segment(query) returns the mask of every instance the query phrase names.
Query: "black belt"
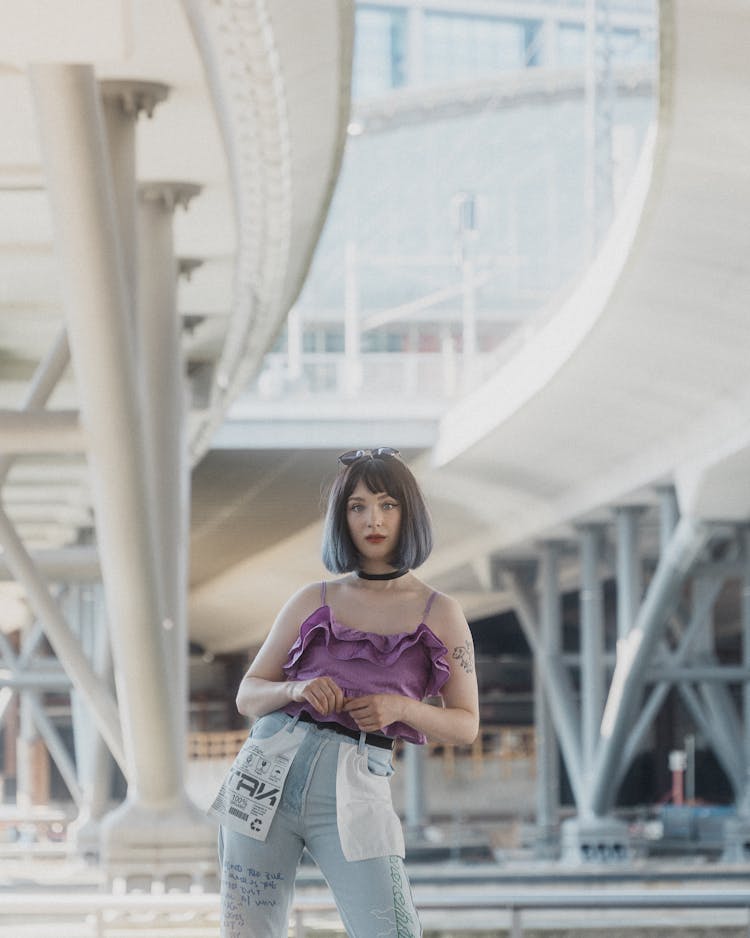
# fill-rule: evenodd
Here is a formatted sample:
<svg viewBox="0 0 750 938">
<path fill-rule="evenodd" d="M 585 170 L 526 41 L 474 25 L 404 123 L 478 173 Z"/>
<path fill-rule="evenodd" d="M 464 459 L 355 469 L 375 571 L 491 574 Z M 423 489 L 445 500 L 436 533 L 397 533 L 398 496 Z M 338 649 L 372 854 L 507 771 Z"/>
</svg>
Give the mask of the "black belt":
<svg viewBox="0 0 750 938">
<path fill-rule="evenodd" d="M 329 729 L 339 734 L 344 735 L 355 740 L 360 740 L 360 731 L 350 729 L 335 722 L 329 722 L 319 721 L 315 719 L 304 710 L 299 715 L 299 720 L 303 722 L 313 724 L 323 729 Z M 385 749 L 393 749 L 394 744 L 394 740 L 378 734 L 365 733 L 365 740 L 366 744 Z"/>
</svg>

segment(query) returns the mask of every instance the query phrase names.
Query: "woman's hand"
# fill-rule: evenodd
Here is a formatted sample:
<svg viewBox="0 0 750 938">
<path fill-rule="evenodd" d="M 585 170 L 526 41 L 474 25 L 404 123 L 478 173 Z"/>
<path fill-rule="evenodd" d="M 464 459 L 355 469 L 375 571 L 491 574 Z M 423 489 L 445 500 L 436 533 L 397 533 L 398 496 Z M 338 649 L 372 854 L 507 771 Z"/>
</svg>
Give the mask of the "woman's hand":
<svg viewBox="0 0 750 938">
<path fill-rule="evenodd" d="M 375 732 L 394 723 L 402 720 L 404 699 L 401 695 L 387 694 L 375 694 L 347 699 L 342 710 L 351 716 L 360 730 L 367 732 Z"/>
<path fill-rule="evenodd" d="M 312 705 L 321 715 L 325 716 L 342 710 L 344 706 L 344 694 L 342 690 L 334 680 L 326 676 L 321 676 L 310 680 L 292 683 L 292 701 L 297 702 L 306 702 Z"/>
</svg>

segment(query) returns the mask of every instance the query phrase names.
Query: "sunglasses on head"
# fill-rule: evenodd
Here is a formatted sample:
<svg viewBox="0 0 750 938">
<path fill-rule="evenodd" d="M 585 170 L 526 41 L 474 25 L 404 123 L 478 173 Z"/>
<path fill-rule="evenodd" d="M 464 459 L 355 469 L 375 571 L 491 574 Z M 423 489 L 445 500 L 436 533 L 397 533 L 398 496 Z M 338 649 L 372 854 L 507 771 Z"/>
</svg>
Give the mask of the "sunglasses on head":
<svg viewBox="0 0 750 938">
<path fill-rule="evenodd" d="M 386 446 L 383 446 L 372 449 L 360 449 L 348 451 L 338 456 L 338 461 L 344 465 L 348 466 L 364 458 L 396 458 L 400 456 L 399 450 Z"/>
</svg>

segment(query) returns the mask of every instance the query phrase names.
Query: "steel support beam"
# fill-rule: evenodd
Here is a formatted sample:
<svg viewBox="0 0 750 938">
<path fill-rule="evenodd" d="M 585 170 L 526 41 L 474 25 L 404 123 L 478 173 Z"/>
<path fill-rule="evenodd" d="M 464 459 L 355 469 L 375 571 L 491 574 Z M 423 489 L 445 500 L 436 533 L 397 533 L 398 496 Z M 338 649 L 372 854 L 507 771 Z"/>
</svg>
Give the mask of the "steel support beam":
<svg viewBox="0 0 750 938">
<path fill-rule="evenodd" d="M 666 647 L 661 650 L 666 662 L 659 669 L 659 680 L 651 690 L 627 739 L 615 783 L 615 789 L 619 786 L 628 768 L 638 752 L 647 732 L 665 700 L 673 682 L 684 678 L 689 680 L 693 670 L 685 665 L 692 654 L 696 640 L 704 627 L 706 617 L 721 591 L 723 580 L 714 576 L 710 590 L 706 590 L 694 603 L 691 618 L 681 637 L 679 646 L 674 653 L 670 653 Z"/>
<path fill-rule="evenodd" d="M 37 671 L 29 671 L 17 672 L 7 669 L 0 669 L 0 688 L 9 688 L 13 690 L 29 690 L 47 692 L 60 692 L 69 690 L 72 685 L 70 677 L 61 670 L 53 672 Z"/>
<path fill-rule="evenodd" d="M 533 601 L 516 571 L 502 570 L 500 574 L 502 587 L 508 592 L 525 636 L 539 665 L 558 738 L 576 803 L 580 805 L 584 800 L 581 743 L 574 703 L 573 688 L 558 656 L 546 654 L 542 645 Z"/>
<path fill-rule="evenodd" d="M 147 460 L 137 389 L 138 382 L 128 287 L 109 167 L 109 157 L 96 80 L 90 66 L 34 65 L 31 75 L 62 272 L 71 351 L 81 389 L 82 415 L 87 430 L 92 467 L 98 540 L 113 636 L 113 646 L 127 755 L 127 771 L 131 794 L 142 803 L 155 806 L 173 802 L 182 795 L 183 781 L 173 702 L 169 694 L 168 669 L 154 552 L 148 524 Z"/>
<path fill-rule="evenodd" d="M 16 804 L 20 811 L 29 811 L 33 803 L 33 747 L 37 736 L 37 732 L 33 719 L 30 694 L 26 692 L 19 695 L 19 732 L 16 742 L 17 771 L 16 776 Z"/>
<path fill-rule="evenodd" d="M 4 634 L 0 631 L 0 653 L 10 667 L 21 669 L 25 668 L 31 659 L 39 643 L 44 636 L 44 632 L 40 621 L 36 620 L 30 629 L 24 631 L 20 653 L 17 657 Z M 4 722 L 9 705 L 14 695 L 13 689 L 8 688 L 0 690 L 0 726 Z"/>
<path fill-rule="evenodd" d="M 605 697 L 604 682 L 605 677 L 603 660 L 604 650 L 603 621 L 603 601 L 598 569 L 602 542 L 602 527 L 595 525 L 587 525 L 580 528 L 581 581 L 580 598 L 581 697 L 581 714 L 584 776 L 590 777 L 594 761 Z"/>
<path fill-rule="evenodd" d="M 626 637 L 635 621 L 642 594 L 642 576 L 638 540 L 638 521 L 642 508 L 623 505 L 615 510 L 616 522 L 616 542 L 617 628 L 618 640 Z"/>
<path fill-rule="evenodd" d="M 657 487 L 659 522 L 659 556 L 662 557 L 666 553 L 670 540 L 679 520 L 679 509 L 675 489 L 671 486 Z"/>
<path fill-rule="evenodd" d="M 79 421 L 79 414 L 73 411 L 15 410 L 1 410 L 0 415 L 0 452 L 7 458 L 12 455 L 23 454 L 66 453 L 79 453 L 85 451 L 85 436 Z"/>
<path fill-rule="evenodd" d="M 97 548 L 93 546 L 71 546 L 59 549 L 30 551 L 29 556 L 35 568 L 48 580 L 61 582 L 82 581 L 100 581 L 101 575 Z M 5 558 L 0 556 L 0 581 L 13 579 L 13 574 Z"/>
<path fill-rule="evenodd" d="M 725 734 L 717 736 L 715 732 L 716 722 L 715 717 L 707 709 L 696 690 L 691 684 L 684 682 L 678 685 L 678 691 L 686 707 L 699 730 L 710 744 L 718 760 L 725 772 L 735 795 L 742 790 L 743 774 L 737 754 L 727 742 Z"/>
<path fill-rule="evenodd" d="M 112 785 L 112 762 L 111 757 L 85 703 L 80 694 L 75 689 L 71 695 L 71 701 L 77 774 L 82 795 L 78 815 L 69 831 L 80 854 L 99 855 L 101 847 L 101 834 L 100 823 L 109 808 Z M 70 618 L 75 620 L 79 637 L 97 675 L 108 685 L 113 682 L 109 635 L 102 586 L 97 584 L 73 587 L 68 594 L 72 606 Z"/>
<path fill-rule="evenodd" d="M 716 598 L 715 580 L 703 575 L 697 575 L 692 578 L 691 599 L 694 606 L 699 605 L 705 610 L 702 622 L 695 641 L 693 657 L 695 666 L 689 680 L 697 683 L 696 689 L 682 681 L 679 688 L 680 694 L 696 720 L 701 719 L 700 725 L 710 745 L 726 772 L 737 798 L 742 797 L 744 766 L 739 754 L 742 743 L 742 734 L 734 704 L 729 695 L 727 685 L 713 680 L 701 680 L 700 673 L 701 668 L 718 669 L 718 662 L 715 654 L 712 611 L 714 603 L 708 600 Z"/>
<path fill-rule="evenodd" d="M 742 646 L 742 663 L 747 672 L 742 689 L 742 704 L 744 735 L 742 751 L 744 758 L 744 789 L 742 797 L 739 802 L 739 809 L 743 818 L 750 820 L 750 528 L 744 527 L 741 532 L 742 546 L 742 555 L 745 567 L 742 583 L 741 606 Z"/>
<path fill-rule="evenodd" d="M 113 755 L 124 771 L 126 764 L 117 706 L 108 690 L 94 673 L 45 582 L 34 566 L 20 539 L 4 511 L 0 507 L 0 541 L 8 564 L 14 575 L 14 579 L 23 586 L 29 602 L 38 618 L 43 624 L 46 635 L 58 659 L 89 704 L 96 719 L 97 724 Z"/>
<path fill-rule="evenodd" d="M 76 805 L 80 807 L 83 799 L 83 794 L 77 779 L 75 766 L 58 732 L 46 713 L 42 703 L 34 692 L 27 692 L 26 696 L 30 704 L 32 717 L 42 739 L 52 759 L 56 765 Z"/>
<path fill-rule="evenodd" d="M 139 277 L 136 319 L 144 391 L 147 405 L 143 409 L 153 510 L 152 518 L 164 619 L 170 666 L 170 671 L 180 753 L 184 752 L 187 710 L 188 639 L 187 616 L 190 468 L 186 431 L 188 390 L 186 385 L 177 302 L 178 263 L 175 257 L 173 238 L 173 216 L 177 205 L 187 208 L 189 201 L 199 193 L 201 187 L 191 184 L 162 182 L 140 186 L 138 203 L 138 265 Z"/>
<path fill-rule="evenodd" d="M 58 334 L 48 353 L 38 367 L 23 400 L 21 410 L 26 412 L 40 409 L 45 405 L 62 377 L 70 362 L 70 356 L 66 330 L 62 329 Z M 0 488 L 5 481 L 14 459 L 12 454 L 5 452 L 0 455 Z M 78 419 L 76 414 L 76 424 L 78 424 Z"/>
<path fill-rule="evenodd" d="M 602 721 L 601 737 L 597 752 L 587 810 L 595 816 L 607 813 L 615 793 L 612 786 L 627 738 L 633 710 L 639 700 L 648 663 L 663 632 L 668 618 L 678 601 L 681 588 L 709 535 L 708 527 L 697 520 L 683 517 L 678 523 L 654 573 L 634 626 L 627 639 L 618 643 L 617 661 Z"/>
<path fill-rule="evenodd" d="M 536 816 L 537 830 L 536 851 L 539 856 L 546 856 L 556 847 L 559 838 L 560 806 L 560 786 L 559 751 L 554 729 L 554 723 L 541 665 L 535 653 L 534 658 L 534 710 L 537 772 L 536 789 Z M 540 652 L 548 659 L 559 658 L 562 647 L 562 624 L 559 576 L 560 544 L 556 542 L 545 542 L 542 546 L 539 573 L 540 601 Z"/>
</svg>

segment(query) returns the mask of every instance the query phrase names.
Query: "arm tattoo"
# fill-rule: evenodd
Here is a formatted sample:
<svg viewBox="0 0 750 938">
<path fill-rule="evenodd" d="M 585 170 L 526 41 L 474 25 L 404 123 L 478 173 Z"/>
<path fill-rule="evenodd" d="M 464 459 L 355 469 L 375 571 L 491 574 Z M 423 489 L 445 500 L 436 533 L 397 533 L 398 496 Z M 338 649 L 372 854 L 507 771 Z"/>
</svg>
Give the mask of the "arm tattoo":
<svg viewBox="0 0 750 938">
<path fill-rule="evenodd" d="M 452 656 L 453 660 L 457 661 L 466 673 L 470 674 L 474 672 L 473 654 L 471 644 L 468 640 L 461 646 L 457 646 L 453 649 Z"/>
</svg>

